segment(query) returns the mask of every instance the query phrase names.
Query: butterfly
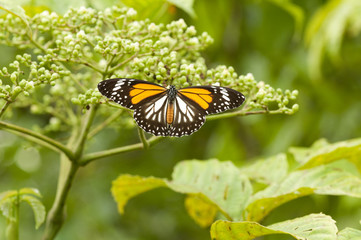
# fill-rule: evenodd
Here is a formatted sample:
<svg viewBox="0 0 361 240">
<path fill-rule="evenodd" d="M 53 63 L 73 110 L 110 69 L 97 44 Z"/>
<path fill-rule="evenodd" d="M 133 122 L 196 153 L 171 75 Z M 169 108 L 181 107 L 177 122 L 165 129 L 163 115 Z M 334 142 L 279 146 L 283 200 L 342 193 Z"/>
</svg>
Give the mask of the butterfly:
<svg viewBox="0 0 361 240">
<path fill-rule="evenodd" d="M 101 94 L 111 100 L 129 109 L 134 110 L 133 116 L 137 124 L 145 131 L 157 136 L 171 136 L 180 137 L 185 135 L 189 135 L 196 131 L 204 124 L 206 115 L 218 113 L 238 107 L 244 102 L 245 98 L 243 94 L 230 88 L 215 86 L 194 86 L 182 88 L 177 90 L 175 86 L 171 85 L 166 88 L 160 85 L 142 80 L 123 78 L 116 78 L 102 81 L 98 84 L 98 88 Z"/>
</svg>

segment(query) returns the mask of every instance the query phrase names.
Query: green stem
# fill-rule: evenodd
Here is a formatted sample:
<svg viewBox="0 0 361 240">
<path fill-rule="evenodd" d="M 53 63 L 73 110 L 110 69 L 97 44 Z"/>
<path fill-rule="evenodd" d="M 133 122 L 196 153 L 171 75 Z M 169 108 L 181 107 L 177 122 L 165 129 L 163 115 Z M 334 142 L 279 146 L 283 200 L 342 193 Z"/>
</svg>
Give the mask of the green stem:
<svg viewBox="0 0 361 240">
<path fill-rule="evenodd" d="M 66 155 L 70 160 L 74 160 L 74 155 L 72 151 L 68 148 L 62 144 L 46 136 L 22 127 L 12 124 L 1 121 L 0 122 L 0 128 L 2 128 L 7 131 L 12 130 L 9 132 L 13 132 L 12 131 L 26 135 L 36 139 L 42 142 L 44 142 L 43 146 L 51 145 Z"/>
<path fill-rule="evenodd" d="M 132 60 L 136 57 L 138 56 L 138 52 L 137 52 L 127 59 L 125 59 L 125 60 L 114 67 L 110 69 L 108 74 L 110 75 L 116 70 L 120 68 L 124 65 Z"/>
<path fill-rule="evenodd" d="M 43 236 L 42 240 L 53 240 L 62 226 L 65 218 L 65 213 L 64 209 L 66 200 L 76 173 L 79 167 L 75 162 L 70 162 L 63 154 L 63 158 L 61 160 L 61 167 L 60 169 L 58 185 L 56 198 L 50 211 L 49 211 Z"/>
<path fill-rule="evenodd" d="M 55 200 L 51 209 L 49 212 L 43 237 L 42 240 L 53 240 L 62 226 L 65 218 L 65 211 L 64 209 L 67 197 L 73 182 L 76 173 L 79 167 L 78 160 L 82 155 L 89 130 L 94 119 L 95 115 L 98 105 L 93 105 L 91 109 L 87 114 L 80 130 L 74 130 L 70 139 L 68 143 L 68 147 L 74 146 L 73 149 L 74 153 L 74 158 L 72 161 L 64 155 L 61 156 L 60 169 L 59 174 L 57 191 Z"/>
<path fill-rule="evenodd" d="M 98 110 L 99 105 L 97 104 L 92 106 L 91 107 L 83 124 L 82 123 L 82 128 L 80 132 L 80 135 L 77 142 L 75 146 L 75 158 L 78 159 L 80 158 L 83 152 L 85 143 L 86 142 L 89 131 L 94 119 L 97 108 Z"/>
<path fill-rule="evenodd" d="M 276 112 L 265 110 L 253 111 L 249 111 L 242 109 L 242 110 L 231 112 L 229 112 L 221 114 L 211 115 L 206 118 L 208 121 L 221 119 L 226 118 L 228 118 L 238 116 L 252 115 L 259 114 L 264 114 L 268 113 L 273 114 Z"/>
<path fill-rule="evenodd" d="M 8 107 L 11 103 L 10 101 L 6 101 L 2 108 L 1 107 L 0 114 L 0 119 L 1 119 L 4 113 Z"/>
<path fill-rule="evenodd" d="M 115 120 L 121 115 L 123 111 L 118 111 L 116 112 L 115 112 L 109 117 L 104 121 L 93 129 L 93 130 L 89 132 L 88 137 L 88 139 L 92 138 L 94 136 L 104 128 Z"/>
<path fill-rule="evenodd" d="M 138 128 L 138 133 L 142 143 L 143 143 L 143 149 L 148 149 L 149 147 L 149 143 L 148 143 L 146 138 L 145 135 L 144 131 L 139 127 Z"/>
<path fill-rule="evenodd" d="M 90 153 L 84 156 L 79 162 L 79 164 L 83 166 L 95 160 L 106 157 L 122 153 L 137 150 L 145 148 L 143 143 L 136 143 L 138 144 L 134 144 L 121 147 L 92 153 Z M 161 137 L 156 137 L 154 136 L 147 140 L 147 145 L 151 146 L 163 139 L 165 138 Z"/>
</svg>

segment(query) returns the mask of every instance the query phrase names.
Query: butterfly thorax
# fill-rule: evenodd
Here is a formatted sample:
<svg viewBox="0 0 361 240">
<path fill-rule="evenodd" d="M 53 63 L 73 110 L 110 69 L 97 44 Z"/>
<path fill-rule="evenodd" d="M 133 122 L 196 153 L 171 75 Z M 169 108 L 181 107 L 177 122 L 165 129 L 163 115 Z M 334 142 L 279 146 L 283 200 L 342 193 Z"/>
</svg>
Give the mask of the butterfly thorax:
<svg viewBox="0 0 361 240">
<path fill-rule="evenodd" d="M 169 103 L 173 103 L 176 98 L 177 94 L 177 90 L 175 86 L 174 85 L 170 85 L 167 91 L 168 101 Z"/>
</svg>

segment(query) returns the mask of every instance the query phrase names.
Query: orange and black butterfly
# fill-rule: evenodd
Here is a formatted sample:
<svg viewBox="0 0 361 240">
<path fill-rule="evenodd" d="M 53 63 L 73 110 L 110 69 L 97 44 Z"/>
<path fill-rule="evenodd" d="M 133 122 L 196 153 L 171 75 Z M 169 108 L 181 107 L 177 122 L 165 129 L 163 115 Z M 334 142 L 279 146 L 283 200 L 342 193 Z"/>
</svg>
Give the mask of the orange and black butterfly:
<svg viewBox="0 0 361 240">
<path fill-rule="evenodd" d="M 134 118 L 138 125 L 147 132 L 159 136 L 173 136 L 180 137 L 185 135 L 189 135 L 196 131 L 204 124 L 206 115 L 211 114 L 218 113 L 238 107 L 243 103 L 245 99 L 244 95 L 237 91 L 226 87 L 210 86 L 195 86 L 183 88 L 178 90 L 172 85 L 166 88 L 157 84 L 141 80 L 122 78 L 116 78 L 102 81 L 98 84 L 98 88 L 101 94 L 113 101 L 127 108 L 134 110 Z"/>
</svg>

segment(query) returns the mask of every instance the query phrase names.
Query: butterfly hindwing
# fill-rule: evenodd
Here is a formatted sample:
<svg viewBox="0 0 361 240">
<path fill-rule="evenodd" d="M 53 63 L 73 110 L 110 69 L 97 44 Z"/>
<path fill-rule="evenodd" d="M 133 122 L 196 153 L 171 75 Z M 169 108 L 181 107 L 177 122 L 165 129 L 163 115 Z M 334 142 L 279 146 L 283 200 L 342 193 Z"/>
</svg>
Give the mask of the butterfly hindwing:
<svg viewBox="0 0 361 240">
<path fill-rule="evenodd" d="M 238 107 L 243 103 L 245 99 L 244 95 L 237 91 L 230 88 L 215 86 L 197 86 L 193 87 L 182 88 L 178 92 L 179 94 L 184 96 L 194 102 L 194 104 L 198 106 L 198 108 L 203 109 L 206 115 L 211 114 L 219 113 L 224 111 Z"/>
<path fill-rule="evenodd" d="M 119 104 L 127 108 L 131 109 L 135 109 L 145 101 L 149 101 L 149 99 L 156 98 L 160 96 L 165 94 L 166 88 L 156 84 L 141 80 L 134 79 L 120 78 L 116 78 L 103 81 L 98 84 L 98 88 L 101 94 Z"/>
<path fill-rule="evenodd" d="M 194 102 L 185 97 L 181 95 L 177 95 L 174 104 L 174 113 L 173 122 L 170 128 L 170 136 L 175 136 L 179 137 L 185 135 L 190 135 L 197 130 L 204 124 L 205 120 L 205 112 L 194 104 Z"/>
<path fill-rule="evenodd" d="M 134 112 L 133 116 L 138 125 L 147 132 L 157 136 L 169 136 L 169 129 L 166 120 L 166 113 L 168 102 L 168 98 L 166 94 L 164 95 L 158 98 L 154 98 L 149 101 L 145 102 L 137 107 Z"/>
</svg>

